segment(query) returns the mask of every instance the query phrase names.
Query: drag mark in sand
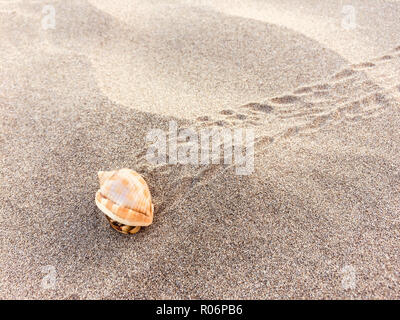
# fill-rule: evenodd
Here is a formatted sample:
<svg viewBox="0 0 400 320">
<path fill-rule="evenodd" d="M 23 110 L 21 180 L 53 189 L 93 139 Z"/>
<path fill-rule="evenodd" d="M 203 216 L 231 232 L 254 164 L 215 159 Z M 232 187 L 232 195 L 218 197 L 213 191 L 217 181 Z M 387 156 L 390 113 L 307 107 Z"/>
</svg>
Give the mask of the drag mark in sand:
<svg viewBox="0 0 400 320">
<path fill-rule="evenodd" d="M 218 113 L 223 117 L 215 120 L 210 116 L 198 117 L 194 127 L 201 128 L 216 127 L 233 128 L 243 125 L 251 125 L 250 120 L 258 122 L 258 126 L 267 125 L 274 121 L 279 121 L 279 126 L 281 130 L 272 135 L 267 135 L 260 132 L 255 141 L 255 154 L 267 152 L 271 143 L 278 143 L 282 139 L 286 139 L 291 136 L 302 134 L 311 134 L 326 124 L 344 121 L 359 121 L 363 118 L 378 116 L 382 109 L 392 104 L 391 100 L 385 96 L 391 93 L 371 81 L 365 71 L 372 70 L 381 66 L 368 61 L 360 64 L 350 66 L 332 76 L 328 82 L 299 87 L 291 93 L 267 99 L 265 103 L 249 103 L 236 109 L 224 109 Z M 212 183 L 219 177 L 228 171 L 233 165 L 210 165 L 205 167 L 191 170 L 187 182 L 178 184 L 181 186 L 175 196 L 168 198 L 173 200 L 171 204 L 162 204 L 159 208 L 165 212 L 174 210 L 201 187 Z M 166 167 L 163 174 L 171 175 L 173 171 Z M 389 63 L 395 59 L 384 59 L 383 62 Z M 151 170 L 161 171 L 161 167 L 155 167 Z M 400 85 L 391 90 L 396 91 L 400 90 Z M 177 170 L 184 170 L 180 166 Z"/>
</svg>

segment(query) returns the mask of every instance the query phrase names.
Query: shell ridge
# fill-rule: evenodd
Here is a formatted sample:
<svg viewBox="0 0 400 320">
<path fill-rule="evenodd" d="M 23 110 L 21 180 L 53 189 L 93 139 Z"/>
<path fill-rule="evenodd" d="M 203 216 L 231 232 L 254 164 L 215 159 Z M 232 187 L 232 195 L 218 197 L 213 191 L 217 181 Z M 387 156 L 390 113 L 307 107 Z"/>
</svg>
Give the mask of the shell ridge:
<svg viewBox="0 0 400 320">
<path fill-rule="evenodd" d="M 98 174 L 100 182 L 100 188 L 95 196 L 96 203 L 100 210 L 110 218 L 124 224 L 134 226 L 145 226 L 151 224 L 153 220 L 154 206 L 149 188 L 142 176 L 132 169 L 125 168 L 115 171 L 99 171 Z"/>
</svg>

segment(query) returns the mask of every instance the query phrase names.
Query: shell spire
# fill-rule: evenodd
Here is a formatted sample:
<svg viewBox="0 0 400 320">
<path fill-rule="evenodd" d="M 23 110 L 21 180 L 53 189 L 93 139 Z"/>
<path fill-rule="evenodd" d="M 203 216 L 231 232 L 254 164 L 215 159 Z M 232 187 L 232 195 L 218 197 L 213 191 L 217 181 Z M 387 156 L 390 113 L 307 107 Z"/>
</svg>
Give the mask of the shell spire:
<svg viewBox="0 0 400 320">
<path fill-rule="evenodd" d="M 100 185 L 103 185 L 105 181 L 114 175 L 116 171 L 99 171 L 98 174 Z"/>
</svg>

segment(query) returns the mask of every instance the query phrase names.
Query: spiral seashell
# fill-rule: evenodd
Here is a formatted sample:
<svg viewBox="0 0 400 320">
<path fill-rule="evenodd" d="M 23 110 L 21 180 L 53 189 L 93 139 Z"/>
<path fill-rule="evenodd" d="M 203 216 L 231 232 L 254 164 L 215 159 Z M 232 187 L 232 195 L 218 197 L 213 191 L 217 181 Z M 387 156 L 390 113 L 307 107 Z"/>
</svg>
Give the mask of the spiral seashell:
<svg viewBox="0 0 400 320">
<path fill-rule="evenodd" d="M 141 175 L 135 171 L 130 169 L 125 168 L 120 170 L 110 171 L 99 171 L 98 175 L 100 183 L 100 188 L 96 194 L 95 200 L 98 207 L 107 217 L 114 229 L 124 233 L 133 233 L 139 231 L 140 228 L 129 228 L 129 226 L 147 226 L 151 224 L 153 220 L 153 215 L 154 209 L 150 192 L 147 184 Z"/>
</svg>

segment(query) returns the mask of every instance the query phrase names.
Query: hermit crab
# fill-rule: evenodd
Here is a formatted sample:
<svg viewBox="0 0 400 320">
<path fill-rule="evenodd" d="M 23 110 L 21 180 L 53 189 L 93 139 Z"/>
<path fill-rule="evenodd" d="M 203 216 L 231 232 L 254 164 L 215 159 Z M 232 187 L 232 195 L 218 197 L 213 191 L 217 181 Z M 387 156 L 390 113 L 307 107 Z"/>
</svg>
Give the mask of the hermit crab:
<svg viewBox="0 0 400 320">
<path fill-rule="evenodd" d="M 100 183 L 100 189 L 96 192 L 95 200 L 97 207 L 104 213 L 110 224 L 116 230 L 125 234 L 133 234 L 138 232 L 142 226 L 147 226 L 151 224 L 153 220 L 154 207 L 148 185 L 140 174 L 133 170 L 125 168 L 120 170 L 110 171 L 99 171 L 98 175 Z"/>
</svg>

